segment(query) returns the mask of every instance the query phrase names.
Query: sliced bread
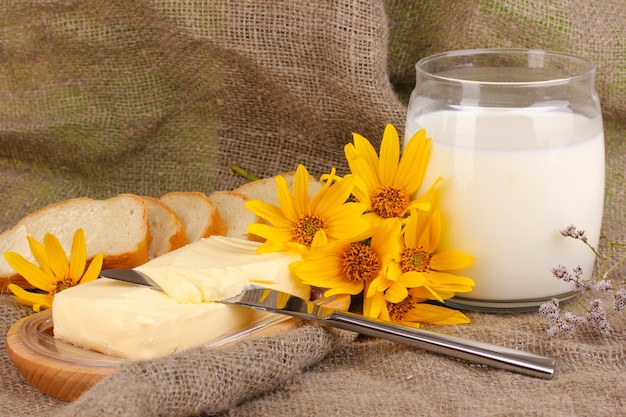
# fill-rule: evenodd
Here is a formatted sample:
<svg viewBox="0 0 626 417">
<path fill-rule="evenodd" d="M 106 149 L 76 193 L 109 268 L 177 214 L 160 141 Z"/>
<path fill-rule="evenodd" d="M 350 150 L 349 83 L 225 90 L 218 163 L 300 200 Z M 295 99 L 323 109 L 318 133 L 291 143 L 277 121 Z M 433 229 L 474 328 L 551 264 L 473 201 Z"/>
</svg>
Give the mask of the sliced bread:
<svg viewBox="0 0 626 417">
<path fill-rule="evenodd" d="M 278 200 L 276 184 L 276 177 L 271 177 L 245 183 L 233 191 L 244 195 L 251 200 L 257 199 L 278 206 Z M 309 182 L 309 195 L 312 196 L 320 190 L 323 184 L 313 178 L 311 178 Z M 290 190 L 293 192 L 293 188 L 295 179 L 295 172 L 288 172 L 279 175 L 285 179 Z"/>
<path fill-rule="evenodd" d="M 206 195 L 200 192 L 187 192 L 177 191 L 165 194 L 160 197 L 160 200 L 170 207 L 178 216 L 184 225 L 187 237 L 189 242 L 193 242 L 205 237 L 213 235 L 226 235 L 227 231 L 227 227 L 223 220 L 217 207 Z"/>
<path fill-rule="evenodd" d="M 148 248 L 148 258 L 153 259 L 187 244 L 188 240 L 183 223 L 178 216 L 167 204 L 156 198 L 145 196 L 142 197 L 148 209 L 148 220 L 151 239 Z"/>
<path fill-rule="evenodd" d="M 231 191 L 215 191 L 208 197 L 217 207 L 228 228 L 226 236 L 250 240 L 258 240 L 258 237 L 249 234 L 247 230 L 248 224 L 255 223 L 262 221 L 259 217 L 244 207 L 244 203 L 249 199 L 243 194 Z"/>
<path fill-rule="evenodd" d="M 28 245 L 27 236 L 31 236 L 41 243 L 47 231 L 56 236 L 69 257 L 74 233 L 78 228 L 82 228 L 85 234 L 88 260 L 92 259 L 96 254 L 102 252 L 104 256 L 103 268 L 131 268 L 147 262 L 149 237 L 148 212 L 146 205 L 140 197 L 128 194 L 123 194 L 104 200 L 96 200 L 85 197 L 67 200 L 49 205 L 26 216 L 13 227 L 0 234 L 0 254 L 9 251 L 19 253 L 27 259 L 36 264 Z M 15 283 L 26 288 L 33 288 L 10 267 L 3 256 L 0 256 L 0 292 L 7 292 L 8 283 Z"/>
</svg>

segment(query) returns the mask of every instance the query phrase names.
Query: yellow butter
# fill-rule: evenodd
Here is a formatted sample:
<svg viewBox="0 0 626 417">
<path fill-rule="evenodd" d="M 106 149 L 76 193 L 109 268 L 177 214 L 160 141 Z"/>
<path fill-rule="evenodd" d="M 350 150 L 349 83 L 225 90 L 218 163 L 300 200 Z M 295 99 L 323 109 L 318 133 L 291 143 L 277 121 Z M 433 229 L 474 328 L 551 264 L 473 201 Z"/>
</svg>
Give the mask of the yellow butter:
<svg viewBox="0 0 626 417">
<path fill-rule="evenodd" d="M 241 329 L 264 318 L 269 314 L 246 308 L 210 302 L 214 300 L 234 296 L 250 283 L 278 289 L 305 298 L 310 296 L 310 288 L 291 275 L 288 265 L 300 256 L 294 253 L 257 254 L 258 243 L 223 237 L 211 237 L 193 243 L 149 262 L 136 269 L 149 275 L 165 292 L 103 278 L 65 290 L 55 296 L 52 311 L 55 337 L 66 342 L 113 356 L 135 359 L 148 359 L 166 355 L 208 342 L 226 334 Z"/>
</svg>

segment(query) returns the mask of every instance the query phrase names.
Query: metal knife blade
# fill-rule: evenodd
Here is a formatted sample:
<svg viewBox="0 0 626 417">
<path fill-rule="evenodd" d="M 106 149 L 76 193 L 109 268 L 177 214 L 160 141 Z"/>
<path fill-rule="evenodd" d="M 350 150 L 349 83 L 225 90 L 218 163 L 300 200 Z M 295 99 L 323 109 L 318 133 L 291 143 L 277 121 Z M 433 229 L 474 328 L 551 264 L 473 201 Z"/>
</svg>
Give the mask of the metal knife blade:
<svg viewBox="0 0 626 417">
<path fill-rule="evenodd" d="M 266 288 L 247 288 L 240 295 L 217 302 L 249 307 L 268 312 L 284 314 L 295 317 L 320 322 L 333 327 L 349 330 L 373 337 L 377 337 L 461 359 L 544 379 L 552 379 L 556 364 L 554 358 L 510 348 L 396 324 L 375 319 L 318 305 L 310 301 L 282 292 Z"/>
<path fill-rule="evenodd" d="M 163 291 L 161 287 L 154 282 L 150 277 L 145 274 L 135 270 L 131 269 L 105 269 L 100 271 L 100 277 L 107 278 L 134 284 L 139 285 L 146 286 L 158 290 Z"/>
<path fill-rule="evenodd" d="M 547 379 L 552 379 L 556 365 L 555 359 L 545 356 L 515 349 L 411 327 L 400 325 L 326 307 L 287 293 L 267 288 L 250 286 L 234 297 L 215 301 L 221 303 L 242 306 L 268 312 L 281 314 L 322 323 L 334 327 L 352 331 L 366 335 L 386 339 L 440 354 L 522 374 Z M 110 269 L 101 271 L 100 276 L 162 290 L 147 275 L 135 270 Z"/>
</svg>

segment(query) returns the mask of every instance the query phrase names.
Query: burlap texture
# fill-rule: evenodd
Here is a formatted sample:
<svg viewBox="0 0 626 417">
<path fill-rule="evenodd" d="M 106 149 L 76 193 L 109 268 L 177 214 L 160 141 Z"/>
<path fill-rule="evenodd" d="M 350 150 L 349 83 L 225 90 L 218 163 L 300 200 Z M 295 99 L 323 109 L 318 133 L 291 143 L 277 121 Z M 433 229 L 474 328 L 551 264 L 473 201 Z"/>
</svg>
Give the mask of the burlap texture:
<svg viewBox="0 0 626 417">
<path fill-rule="evenodd" d="M 625 52 L 626 30 L 626 6 L 623 0 L 592 0 L 582 2 L 575 0 L 539 1 L 503 0 L 499 1 L 487 0 L 448 1 L 426 0 L 411 1 L 386 0 L 386 7 L 389 17 L 390 34 L 389 49 L 389 70 L 391 80 L 405 92 L 411 89 L 415 81 L 415 63 L 420 59 L 432 54 L 459 49 L 510 47 L 551 50 L 575 54 L 596 63 L 598 71 L 596 87 L 601 97 L 605 117 L 626 119 L 626 56 Z"/>
<path fill-rule="evenodd" d="M 145 1 L 5 1 L 0 2 L 0 25 L 3 41 L 0 74 L 0 173 L 3 180 L 1 191 L 0 231 L 13 224 L 26 213 L 54 201 L 82 195 L 102 198 L 125 192 L 157 196 L 169 191 L 230 189 L 244 181 L 228 172 L 233 163 L 263 177 L 294 169 L 298 162 L 306 162 L 316 176 L 342 161 L 342 148 L 355 128 L 374 138 L 381 136 L 385 123 L 403 124 L 403 107 L 395 98 L 386 75 L 386 30 L 382 23 L 383 5 L 378 2 L 313 1 L 293 3 L 289 1 Z"/>
<path fill-rule="evenodd" d="M 377 142 L 387 121 L 403 128 L 405 108 L 394 94 L 390 78 L 401 93 L 413 87 L 415 60 L 428 54 L 467 47 L 515 46 L 563 50 L 598 62 L 598 87 L 606 118 L 607 184 L 604 229 L 612 238 L 626 240 L 625 183 L 626 6 L 623 1 L 560 2 L 528 1 L 287 1 L 16 1 L 0 0 L 0 231 L 10 226 L 27 213 L 50 202 L 77 196 L 107 197 L 123 191 L 156 196 L 175 189 L 205 191 L 230 188 L 244 181 L 228 173 L 228 166 L 234 163 L 261 175 L 271 175 L 304 162 L 316 175 L 343 163 L 342 148 L 354 130 Z M 440 328 L 444 332 L 554 356 L 559 364 L 554 380 L 546 381 L 457 361 L 380 340 L 352 339 L 353 335 L 306 325 L 290 332 L 220 350 L 198 348 L 165 359 L 134 364 L 106 379 L 71 405 L 37 392 L 26 383 L 7 357 L 4 340 L 8 327 L 29 311 L 6 296 L 0 297 L 0 416 L 189 416 L 202 414 L 243 416 L 355 415 L 490 416 L 610 416 L 626 413 L 626 320 L 623 313 L 609 317 L 616 330 L 608 337 L 583 329 L 570 338 L 547 339 L 547 324 L 538 314 L 496 315 L 470 313 L 471 325 Z"/>
</svg>

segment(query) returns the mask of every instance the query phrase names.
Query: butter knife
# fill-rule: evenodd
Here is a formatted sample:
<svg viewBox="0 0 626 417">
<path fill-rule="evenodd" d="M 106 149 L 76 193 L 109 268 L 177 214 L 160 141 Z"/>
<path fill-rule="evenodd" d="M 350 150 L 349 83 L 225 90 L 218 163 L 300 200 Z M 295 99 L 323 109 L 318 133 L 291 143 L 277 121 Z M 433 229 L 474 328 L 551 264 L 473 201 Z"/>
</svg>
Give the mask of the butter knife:
<svg viewBox="0 0 626 417">
<path fill-rule="evenodd" d="M 404 326 L 326 307 L 281 291 L 254 286 L 250 286 L 235 297 L 214 301 L 221 303 L 242 306 L 268 312 L 282 314 L 302 319 L 314 321 L 333 327 L 356 332 L 368 336 L 381 338 L 451 357 L 543 379 L 552 379 L 556 366 L 555 359 L 542 355 L 441 333 Z M 146 286 L 161 290 L 147 275 L 135 270 L 117 269 L 102 270 L 99 276 Z"/>
</svg>

